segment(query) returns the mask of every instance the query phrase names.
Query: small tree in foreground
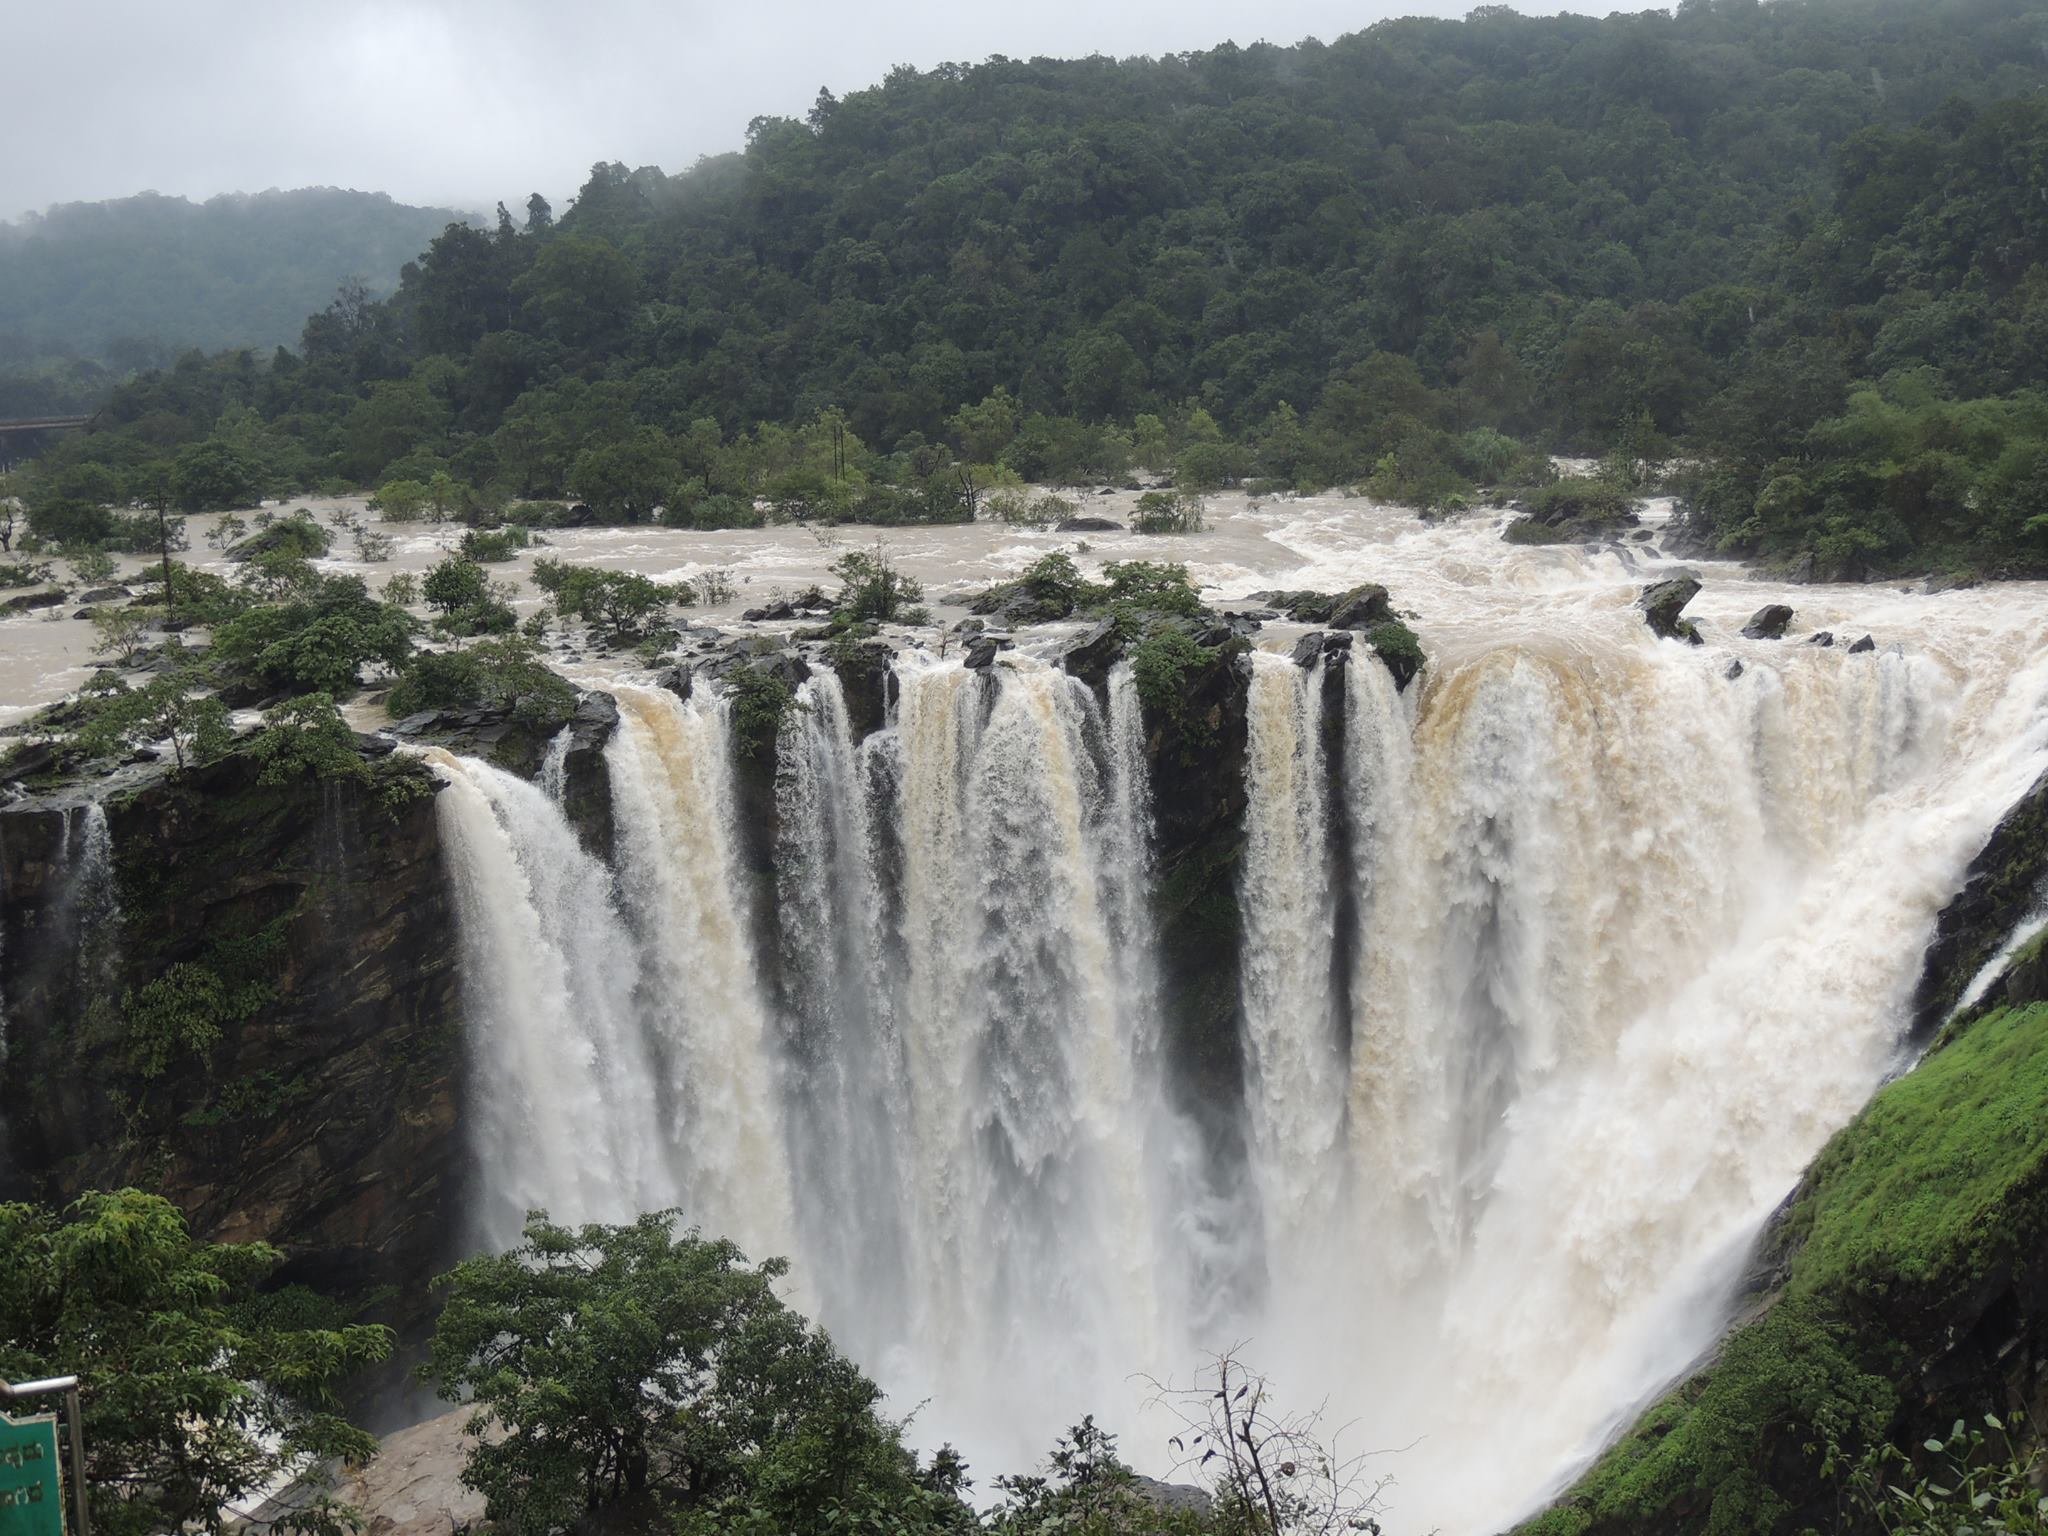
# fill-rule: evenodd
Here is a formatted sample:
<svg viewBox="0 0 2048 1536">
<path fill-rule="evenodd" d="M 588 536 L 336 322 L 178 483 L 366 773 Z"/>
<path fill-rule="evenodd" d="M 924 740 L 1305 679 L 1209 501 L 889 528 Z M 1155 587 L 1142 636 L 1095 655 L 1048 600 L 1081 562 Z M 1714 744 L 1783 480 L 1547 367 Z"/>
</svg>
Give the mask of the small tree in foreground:
<svg viewBox="0 0 2048 1536">
<path fill-rule="evenodd" d="M 1222 1527 L 1255 1536 L 1333 1536 L 1340 1532 L 1380 1533 L 1381 1496 L 1393 1479 L 1371 1469 L 1380 1452 L 1341 1452 L 1341 1429 L 1324 1438 L 1325 1405 L 1289 1413 L 1276 1406 L 1266 1378 L 1225 1351 L 1183 1389 L 1154 1383 L 1154 1403 L 1175 1415 L 1184 1428 L 1167 1443 L 1177 1458 L 1175 1470 L 1211 1492 Z"/>
<path fill-rule="evenodd" d="M 93 1529 L 102 1536 L 147 1536 L 160 1531 L 223 1531 L 232 1518 L 223 1506 L 254 1493 L 309 1458 L 360 1460 L 374 1452 L 375 1441 L 336 1412 L 335 1384 L 388 1353 L 391 1335 L 379 1326 L 336 1326 L 313 1299 L 288 1293 L 259 1297 L 256 1290 L 282 1259 L 266 1244 L 211 1244 L 192 1238 L 178 1209 L 160 1197 L 130 1190 L 85 1195 L 64 1212 L 27 1204 L 0 1204 L 0 1377 L 16 1381 L 73 1372 L 80 1376 Z M 318 1500 L 281 1523 L 288 1528 L 332 1532 L 347 1523 L 348 1512 Z"/>
<path fill-rule="evenodd" d="M 519 1248 L 465 1261 L 440 1280 L 448 1295 L 426 1369 L 446 1399 L 472 1403 L 471 1426 L 477 1435 L 462 1481 L 485 1496 L 487 1516 L 504 1536 L 549 1536 L 592 1520 L 694 1533 L 942 1532 L 972 1530 L 955 1458 L 943 1457 L 922 1473 L 895 1425 L 876 1414 L 880 1390 L 773 1292 L 787 1262 L 773 1259 L 751 1268 L 733 1243 L 677 1231 L 678 1212 L 651 1213 L 627 1226 L 561 1227 L 532 1212 Z"/>
</svg>

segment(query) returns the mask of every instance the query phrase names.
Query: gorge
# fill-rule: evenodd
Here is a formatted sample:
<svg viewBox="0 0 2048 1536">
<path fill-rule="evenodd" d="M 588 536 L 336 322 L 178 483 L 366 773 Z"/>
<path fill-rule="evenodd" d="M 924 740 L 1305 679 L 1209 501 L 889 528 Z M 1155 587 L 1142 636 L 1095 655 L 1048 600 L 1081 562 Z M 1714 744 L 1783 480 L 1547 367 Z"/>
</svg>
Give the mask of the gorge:
<svg viewBox="0 0 2048 1536">
<path fill-rule="evenodd" d="M 450 1256 L 515 1240 L 524 1211 L 602 1222 L 669 1205 L 756 1255 L 790 1255 L 790 1293 L 917 1418 L 914 1438 L 958 1443 L 978 1468 L 1019 1466 L 1087 1411 L 1120 1429 L 1141 1469 L 1164 1471 L 1147 1389 L 1234 1345 L 1387 1456 L 1398 1528 L 1482 1533 L 1528 1514 L 1720 1335 L 1756 1233 L 1830 1137 L 1927 1043 L 1922 954 L 1993 832 L 2048 772 L 2048 644 L 2034 587 L 1951 593 L 1778 585 L 1705 564 L 1698 647 L 1652 637 L 1634 600 L 1675 563 L 1652 545 L 1515 549 L 1487 513 L 1442 523 L 1335 497 L 1230 509 L 1194 571 L 1213 609 L 1197 663 L 1163 682 L 1076 624 L 1017 625 L 1002 650 L 928 628 L 838 653 L 763 623 L 664 672 L 564 663 L 587 694 L 559 735 L 442 719 L 366 749 L 426 793 L 264 787 L 240 758 L 65 806 L 30 798 L 0 813 L 7 1165 L 57 1191 L 153 1172 L 214 1231 L 269 1234 L 326 1286 L 411 1286 Z M 141 1068 L 105 1002 L 182 963 L 207 968 L 231 998 L 204 1063 Z M 1414 610 L 1427 664 L 1405 688 L 1360 634 L 1287 623 L 1255 595 L 1278 585 L 1343 592 L 1373 579 Z M 1972 975 L 2025 918 L 2042 852 L 1941 960 Z M 1017 536 L 964 557 L 995 577 L 1055 543 Z M 1788 639 L 1743 637 L 1750 610 L 1782 599 L 1801 614 Z M 784 680 L 789 703 L 764 723 L 743 673 Z M 1821 624 L 1878 644 L 1812 644 Z"/>
</svg>

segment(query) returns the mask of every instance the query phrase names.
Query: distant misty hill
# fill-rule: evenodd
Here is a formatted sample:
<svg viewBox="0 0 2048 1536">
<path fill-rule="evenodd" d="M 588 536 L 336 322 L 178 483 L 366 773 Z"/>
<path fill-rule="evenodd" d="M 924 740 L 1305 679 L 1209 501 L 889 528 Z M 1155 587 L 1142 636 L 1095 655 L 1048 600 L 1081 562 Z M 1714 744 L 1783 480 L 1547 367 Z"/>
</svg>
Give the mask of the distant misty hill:
<svg viewBox="0 0 2048 1536">
<path fill-rule="evenodd" d="M 307 314 L 325 307 L 344 278 L 359 275 L 374 293 L 391 292 L 401 269 L 450 223 L 470 217 L 452 210 L 401 205 L 385 194 L 317 187 L 219 196 L 201 203 L 150 193 L 106 202 L 61 204 L 0 227 L 0 368 L 37 358 L 74 357 L 104 360 L 122 369 L 154 362 L 177 349 L 296 344 Z"/>
</svg>

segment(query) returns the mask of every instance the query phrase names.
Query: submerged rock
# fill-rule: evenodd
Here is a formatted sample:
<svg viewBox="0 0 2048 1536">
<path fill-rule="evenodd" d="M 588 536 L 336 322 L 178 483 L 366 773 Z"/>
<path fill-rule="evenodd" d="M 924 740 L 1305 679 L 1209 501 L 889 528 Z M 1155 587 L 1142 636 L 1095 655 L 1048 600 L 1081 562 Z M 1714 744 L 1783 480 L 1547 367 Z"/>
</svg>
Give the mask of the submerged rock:
<svg viewBox="0 0 2048 1536">
<path fill-rule="evenodd" d="M 1794 610 L 1791 606 L 1782 604 L 1770 604 L 1758 610 L 1743 627 L 1742 634 L 1750 639 L 1778 640 L 1784 637 L 1794 616 Z"/>
<path fill-rule="evenodd" d="M 24 594 L 0 601 L 0 616 L 48 608 L 60 605 L 68 600 L 68 595 L 62 591 L 50 591 Z"/>
<path fill-rule="evenodd" d="M 1702 582 L 1690 576 L 1680 576 L 1657 582 L 1644 589 L 1638 603 L 1651 630 L 1661 638 L 1681 639 L 1695 646 L 1703 643 L 1696 626 L 1682 617 L 1682 611 L 1702 588 Z"/>
<path fill-rule="evenodd" d="M 1061 533 L 1109 532 L 1124 532 L 1124 525 L 1112 519 L 1098 516 L 1075 516 L 1062 520 L 1054 531 Z"/>
</svg>

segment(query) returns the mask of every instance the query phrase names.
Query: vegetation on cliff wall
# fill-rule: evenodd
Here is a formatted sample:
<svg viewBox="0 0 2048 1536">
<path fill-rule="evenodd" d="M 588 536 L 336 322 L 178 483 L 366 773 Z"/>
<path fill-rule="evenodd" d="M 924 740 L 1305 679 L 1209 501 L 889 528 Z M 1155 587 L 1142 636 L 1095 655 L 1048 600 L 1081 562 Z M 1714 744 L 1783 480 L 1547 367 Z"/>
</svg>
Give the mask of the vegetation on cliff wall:
<svg viewBox="0 0 2048 1536">
<path fill-rule="evenodd" d="M 2027 1403 L 2048 1347 L 2048 1004 L 2036 1003 L 1978 1017 L 1912 1072 L 1891 1084 L 1827 1146 L 1764 1241 L 1760 1263 L 1776 1271 L 1778 1291 L 1762 1314 L 1730 1336 L 1708 1366 L 1658 1404 L 1547 1513 L 1524 1528 L 1528 1536 L 1598 1536 L 1627 1532 L 1794 1533 L 1813 1525 L 1828 1530 L 1880 1529 L 1849 1469 L 1885 1444 L 1924 1462 L 1924 1441 Z"/>
</svg>

